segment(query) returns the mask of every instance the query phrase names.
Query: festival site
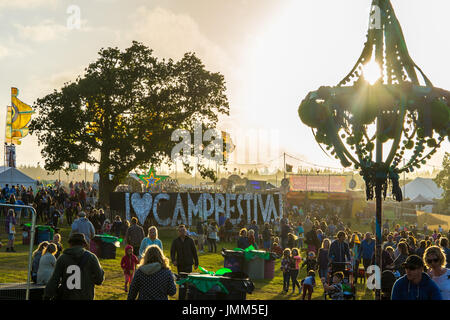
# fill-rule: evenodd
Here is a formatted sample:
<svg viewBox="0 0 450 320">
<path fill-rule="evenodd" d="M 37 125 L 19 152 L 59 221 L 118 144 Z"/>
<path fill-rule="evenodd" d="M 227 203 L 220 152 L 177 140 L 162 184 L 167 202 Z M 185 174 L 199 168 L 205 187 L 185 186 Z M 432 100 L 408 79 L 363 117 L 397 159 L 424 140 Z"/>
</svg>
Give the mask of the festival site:
<svg viewBox="0 0 450 320">
<path fill-rule="evenodd" d="M 374 300 L 381 304 L 394 304 L 396 300 L 450 300 L 450 125 L 449 34 L 450 1 L 388 0 L 305 1 L 301 0 L 153 0 L 108 1 L 0 0 L 0 87 L 3 163 L 0 167 L 0 302 L 30 300 L 43 305 L 54 300 L 164 300 L 180 309 L 176 316 L 273 315 L 263 301 L 290 300 L 287 304 L 341 301 Z M 227 302 L 222 311 L 207 306 Z"/>
</svg>

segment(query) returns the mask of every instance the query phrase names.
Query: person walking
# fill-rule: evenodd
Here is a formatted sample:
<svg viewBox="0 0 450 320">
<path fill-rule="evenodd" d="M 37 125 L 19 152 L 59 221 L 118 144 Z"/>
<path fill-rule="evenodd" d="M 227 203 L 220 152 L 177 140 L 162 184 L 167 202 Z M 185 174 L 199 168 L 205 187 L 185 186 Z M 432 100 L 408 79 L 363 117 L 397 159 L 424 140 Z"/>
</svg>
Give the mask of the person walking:
<svg viewBox="0 0 450 320">
<path fill-rule="evenodd" d="M 430 276 L 423 271 L 424 267 L 423 261 L 418 255 L 410 255 L 404 264 L 404 269 L 406 270 L 406 274 L 397 280 L 394 284 L 391 295 L 391 300 L 442 300 L 442 296 L 439 288 L 436 283 L 432 280 Z"/>
<path fill-rule="evenodd" d="M 139 258 L 142 259 L 144 255 L 145 250 L 151 245 L 156 245 L 162 250 L 163 250 L 163 246 L 162 242 L 158 237 L 158 231 L 156 227 L 155 226 L 151 226 L 148 230 L 148 236 L 143 239 L 140 245 Z"/>
<path fill-rule="evenodd" d="M 137 266 L 138 267 L 131 283 L 128 295 L 127 300 L 135 300 L 136 298 L 139 300 L 168 300 L 168 296 L 172 296 L 176 294 L 176 287 L 174 277 L 170 269 L 169 263 L 169 259 L 165 257 L 163 252 L 159 246 L 155 245 L 150 245 L 144 252 L 142 263 Z"/>
<path fill-rule="evenodd" d="M 427 248 L 424 255 L 424 260 L 426 265 L 428 269 L 427 273 L 435 283 L 436 283 L 440 290 L 443 300 L 450 300 L 450 269 L 445 267 L 446 263 L 446 258 L 445 254 L 441 248 L 437 246 L 432 246 Z"/>
<path fill-rule="evenodd" d="M 332 267 L 332 274 L 341 271 L 345 271 L 345 263 L 351 261 L 351 256 L 348 243 L 345 242 L 346 236 L 345 232 L 339 231 L 337 235 L 337 239 L 332 242 L 330 246 L 329 253 L 329 260 Z"/>
<path fill-rule="evenodd" d="M 125 238 L 126 244 L 130 244 L 133 248 L 133 252 L 140 253 L 140 246 L 142 242 L 142 241 L 145 237 L 144 231 L 142 227 L 138 225 L 138 221 L 136 217 L 131 218 L 131 225 L 128 229 L 126 233 Z"/>
<path fill-rule="evenodd" d="M 366 275 L 367 273 L 367 268 L 371 265 L 372 257 L 374 256 L 375 248 L 375 241 L 371 238 L 371 233 L 367 232 L 365 235 L 365 239 L 361 242 L 360 252 L 359 253 L 358 260 L 362 260 L 363 265 L 365 272 Z"/>
<path fill-rule="evenodd" d="M 185 225 L 180 225 L 178 228 L 178 237 L 173 240 L 170 251 L 170 257 L 173 265 L 177 267 L 177 273 L 191 273 L 193 265 L 196 270 L 199 264 L 198 256 L 196 247 L 193 239 L 186 235 L 186 229 Z M 179 289 L 179 300 L 185 300 L 186 292 L 187 291 L 185 286 L 181 285 Z"/>
<path fill-rule="evenodd" d="M 8 236 L 8 241 L 6 249 L 6 252 L 16 252 L 14 248 L 14 244 L 15 236 L 16 232 L 15 227 L 17 223 L 15 218 L 15 214 L 13 209 L 8 209 L 8 214 L 5 220 L 5 226 L 6 232 Z"/>
<path fill-rule="evenodd" d="M 208 234 L 208 242 L 209 252 L 213 252 L 216 253 L 217 251 L 217 245 L 216 245 L 219 228 L 218 229 L 217 222 L 215 221 L 211 221 L 211 222 L 208 226 L 207 230 Z"/>
<path fill-rule="evenodd" d="M 138 258 L 134 255 L 133 251 L 133 247 L 131 245 L 127 245 L 125 248 L 125 255 L 122 257 L 121 262 L 121 268 L 122 268 L 124 272 L 125 282 L 124 291 L 128 293 L 128 284 L 131 284 L 133 277 L 135 272 L 136 266 L 139 262 Z"/>
<path fill-rule="evenodd" d="M 86 214 L 84 211 L 80 211 L 78 215 L 80 217 L 72 223 L 71 233 L 69 236 L 76 233 L 80 233 L 84 235 L 85 240 L 87 247 L 85 248 L 89 248 L 90 242 L 90 240 L 94 238 L 95 234 L 95 229 L 92 223 L 86 218 Z"/>
<path fill-rule="evenodd" d="M 69 248 L 65 250 L 61 256 L 57 259 L 54 271 L 46 286 L 44 293 L 44 299 L 77 300 L 93 300 L 95 296 L 95 285 L 101 285 L 104 280 L 104 272 L 96 255 L 83 248 L 88 245 L 83 233 L 73 233 L 68 240 Z"/>
</svg>

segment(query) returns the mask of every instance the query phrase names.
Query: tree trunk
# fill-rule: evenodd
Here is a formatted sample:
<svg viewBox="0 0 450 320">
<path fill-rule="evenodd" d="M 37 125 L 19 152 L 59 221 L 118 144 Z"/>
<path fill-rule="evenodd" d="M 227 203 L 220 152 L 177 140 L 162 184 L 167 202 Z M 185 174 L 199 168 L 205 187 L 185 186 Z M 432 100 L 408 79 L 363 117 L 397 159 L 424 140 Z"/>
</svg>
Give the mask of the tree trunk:
<svg viewBox="0 0 450 320">
<path fill-rule="evenodd" d="M 112 181 L 110 181 L 109 176 L 108 174 L 104 175 L 99 174 L 99 204 L 102 206 L 110 206 L 110 193 L 113 192 L 116 186 L 113 185 Z"/>
<path fill-rule="evenodd" d="M 99 170 L 99 204 L 102 206 L 110 206 L 110 193 L 113 192 L 116 186 L 109 176 L 110 172 L 110 163 L 109 165 L 110 157 L 110 150 L 104 147 L 101 150 L 101 154 Z"/>
</svg>

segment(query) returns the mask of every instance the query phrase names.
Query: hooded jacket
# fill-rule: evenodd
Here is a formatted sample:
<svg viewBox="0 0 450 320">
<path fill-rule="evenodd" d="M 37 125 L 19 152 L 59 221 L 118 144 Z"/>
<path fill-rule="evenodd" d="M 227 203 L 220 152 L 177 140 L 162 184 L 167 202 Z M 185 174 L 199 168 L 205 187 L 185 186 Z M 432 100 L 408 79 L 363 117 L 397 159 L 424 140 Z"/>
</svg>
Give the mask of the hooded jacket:
<svg viewBox="0 0 450 320">
<path fill-rule="evenodd" d="M 125 271 L 123 272 L 129 274 L 130 271 L 134 271 L 136 266 L 139 262 L 137 257 L 135 256 L 133 252 L 133 248 L 131 245 L 127 245 L 125 248 L 125 255 L 122 257 L 121 262 L 121 268 Z M 132 251 L 131 256 L 129 256 L 128 257 L 127 252 L 130 248 Z"/>
<path fill-rule="evenodd" d="M 170 269 L 162 268 L 161 264 L 157 262 L 141 266 L 136 272 L 133 278 L 128 295 L 128 300 L 135 300 L 138 295 L 138 300 L 168 300 L 168 295 L 172 296 L 176 294 L 176 287 L 174 277 Z"/>
<path fill-rule="evenodd" d="M 93 300 L 95 293 L 94 289 L 95 285 L 101 285 L 104 280 L 104 272 L 96 256 L 82 247 L 80 246 L 74 246 L 63 251 L 63 254 L 57 259 L 54 271 L 50 279 L 45 288 L 44 297 L 54 297 L 59 296 L 60 299 L 65 300 Z M 71 284 L 75 282 L 76 271 L 69 272 L 68 267 L 70 266 L 79 264 L 85 252 L 87 252 L 87 257 L 86 261 L 80 270 L 80 289 L 67 288 L 67 283 Z M 62 290 L 58 293 L 58 287 L 61 283 Z"/>
<path fill-rule="evenodd" d="M 84 234 L 86 240 L 89 245 L 90 240 L 95 236 L 95 230 L 93 224 L 85 217 L 80 217 L 79 219 L 75 220 L 72 224 L 72 230 L 71 234 L 74 233 L 80 233 Z"/>
<path fill-rule="evenodd" d="M 408 280 L 407 276 L 405 275 L 397 280 L 394 284 L 391 295 L 391 300 L 442 300 L 442 296 L 439 288 L 437 285 L 426 273 L 422 272 L 422 277 L 421 281 L 417 285 Z"/>
</svg>

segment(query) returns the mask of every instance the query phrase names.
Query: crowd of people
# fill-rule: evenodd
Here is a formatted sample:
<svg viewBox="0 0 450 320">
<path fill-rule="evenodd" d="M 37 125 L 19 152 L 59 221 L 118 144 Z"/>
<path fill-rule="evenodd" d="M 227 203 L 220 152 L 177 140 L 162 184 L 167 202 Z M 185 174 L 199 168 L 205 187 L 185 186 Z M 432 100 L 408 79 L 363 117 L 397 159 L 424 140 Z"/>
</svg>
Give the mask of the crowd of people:
<svg viewBox="0 0 450 320">
<path fill-rule="evenodd" d="M 124 238 L 125 252 L 120 264 L 124 275 L 124 289 L 128 294 L 128 299 L 165 299 L 176 293 L 175 276 L 170 269 L 171 264 L 176 268 L 177 276 L 190 273 L 199 266 L 199 253 L 217 253 L 217 242 L 235 242 L 237 248 L 246 249 L 251 246 L 255 249 L 270 251 L 280 258 L 280 266 L 283 276 L 283 293 L 287 293 L 292 285 L 292 293 L 298 292 L 302 299 L 311 299 L 318 276 L 325 292 L 331 299 L 344 300 L 344 290 L 350 278 L 355 284 L 358 280 L 365 282 L 369 275 L 368 267 L 375 264 L 375 240 L 372 232 L 363 233 L 351 229 L 351 223 L 345 224 L 337 213 L 321 214 L 314 212 L 291 213 L 268 224 L 258 225 L 254 219 L 248 226 L 243 219 L 238 225 L 233 225 L 230 219 L 221 214 L 218 221 L 197 219 L 194 229 L 184 225 L 177 227 L 178 237 L 172 241 L 169 258 L 164 256 L 162 242 L 158 237 L 158 228 L 152 225 L 146 232 L 135 217 L 128 221 L 116 216 L 110 222 L 110 213 L 90 205 L 82 184 L 72 184 L 69 192 L 60 186 L 39 190 L 35 196 L 31 196 L 32 190 L 21 188 L 5 188 L 1 191 L 2 199 L 10 198 L 7 203 L 16 204 L 20 201 L 34 206 L 41 220 L 57 228 L 63 217 L 71 228 L 69 239 L 69 248 L 63 251 L 60 234 L 56 233 L 52 241 L 42 241 L 33 253 L 32 278 L 34 282 L 46 285 L 45 297 L 55 299 L 90 299 L 94 297 L 94 287 L 104 282 L 104 272 L 96 255 L 90 252 L 90 243 L 96 234 L 105 233 Z M 417 225 L 401 225 L 387 221 L 383 224 L 382 265 L 383 296 L 392 299 L 450 299 L 450 283 L 448 233 L 441 226 L 436 230 L 429 230 L 426 224 L 419 230 Z M 74 263 L 90 276 L 83 278 L 87 286 L 79 290 L 59 289 L 66 278 L 65 270 Z M 5 220 L 8 236 L 7 251 L 14 252 L 14 228 L 21 214 L 14 208 L 7 211 Z M 186 299 L 186 288 L 179 286 L 179 299 Z M 299 282 L 298 276 L 302 268 L 306 268 L 306 277 Z M 53 219 L 54 212 L 58 212 L 57 218 Z"/>
</svg>

